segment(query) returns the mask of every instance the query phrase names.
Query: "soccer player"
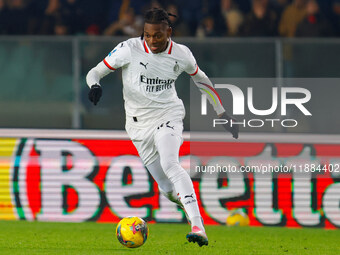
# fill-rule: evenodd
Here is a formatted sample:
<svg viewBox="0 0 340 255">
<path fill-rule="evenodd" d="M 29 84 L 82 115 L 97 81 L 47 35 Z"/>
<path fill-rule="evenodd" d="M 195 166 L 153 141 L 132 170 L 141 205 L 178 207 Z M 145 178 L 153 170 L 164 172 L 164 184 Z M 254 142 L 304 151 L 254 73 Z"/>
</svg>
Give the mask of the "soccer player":
<svg viewBox="0 0 340 255">
<path fill-rule="evenodd" d="M 154 9 L 146 11 L 145 18 L 144 31 L 141 37 L 130 39 L 120 43 L 95 67 L 90 70 L 86 78 L 87 83 L 90 88 L 89 99 L 96 105 L 102 94 L 102 89 L 100 85 L 100 79 L 118 68 L 122 68 L 123 86 L 123 94 L 125 103 L 126 119 L 126 130 L 146 167 L 157 183 L 161 193 L 171 201 L 180 205 L 185 211 L 191 226 L 191 231 L 187 236 L 188 242 L 197 242 L 199 246 L 208 245 L 208 240 L 199 210 L 193 185 L 189 175 L 179 164 L 179 150 L 182 143 L 183 120 L 185 113 L 183 102 L 177 96 L 175 88 L 175 81 L 182 72 L 188 73 L 202 92 L 208 94 L 208 99 L 219 117 L 230 121 L 231 119 L 225 112 L 218 95 L 206 74 L 197 66 L 196 61 L 191 52 L 186 46 L 178 44 L 171 40 L 172 29 L 168 13 L 162 9 Z M 238 127 L 226 125 L 226 129 L 231 132 L 234 138 L 238 138 Z"/>
</svg>

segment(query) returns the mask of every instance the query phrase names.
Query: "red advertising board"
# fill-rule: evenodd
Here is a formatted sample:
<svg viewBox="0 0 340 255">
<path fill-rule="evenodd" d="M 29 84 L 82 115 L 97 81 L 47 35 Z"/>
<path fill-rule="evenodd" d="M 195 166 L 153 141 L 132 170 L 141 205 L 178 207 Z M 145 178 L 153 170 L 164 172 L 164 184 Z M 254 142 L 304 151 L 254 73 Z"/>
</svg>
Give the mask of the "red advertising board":
<svg viewBox="0 0 340 255">
<path fill-rule="evenodd" d="M 155 222 L 185 222 L 185 216 L 181 209 L 159 194 L 157 185 L 145 168 L 130 140 L 121 139 L 52 139 L 30 138 L 0 138 L 0 219 L 17 219 L 47 221 L 76 221 L 116 222 L 123 217 L 133 215 Z M 206 224 L 225 224 L 225 220 L 230 210 L 238 208 L 243 209 L 250 217 L 250 225 L 256 226 L 267 225 L 274 226 L 340 228 L 340 144 L 267 143 L 251 142 L 215 142 L 185 141 L 180 150 L 180 163 L 190 174 L 193 180 L 202 215 Z M 272 171 L 260 172 L 252 171 L 255 167 L 268 170 L 270 167 L 287 171 Z M 219 171 L 228 168 L 243 169 L 237 172 Z"/>
</svg>

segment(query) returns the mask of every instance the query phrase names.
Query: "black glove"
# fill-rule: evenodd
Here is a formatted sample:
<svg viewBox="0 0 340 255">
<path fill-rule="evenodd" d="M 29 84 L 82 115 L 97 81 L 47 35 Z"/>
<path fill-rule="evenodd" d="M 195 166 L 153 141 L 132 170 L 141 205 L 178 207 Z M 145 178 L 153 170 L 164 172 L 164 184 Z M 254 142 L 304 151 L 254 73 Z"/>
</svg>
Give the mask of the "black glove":
<svg viewBox="0 0 340 255">
<path fill-rule="evenodd" d="M 233 122 L 236 122 L 236 120 L 227 115 L 225 111 L 220 118 L 220 119 L 224 119 L 228 121 L 228 123 L 223 125 L 224 128 L 232 134 L 233 138 L 238 139 L 239 128 L 238 125 L 234 125 L 233 123 L 232 128 L 230 124 L 232 119 Z"/>
<path fill-rule="evenodd" d="M 102 95 L 102 89 L 100 85 L 96 84 L 94 85 L 92 85 L 90 90 L 88 94 L 88 97 L 91 102 L 93 102 L 94 105 L 98 105 L 97 104 L 100 99 Z"/>
</svg>

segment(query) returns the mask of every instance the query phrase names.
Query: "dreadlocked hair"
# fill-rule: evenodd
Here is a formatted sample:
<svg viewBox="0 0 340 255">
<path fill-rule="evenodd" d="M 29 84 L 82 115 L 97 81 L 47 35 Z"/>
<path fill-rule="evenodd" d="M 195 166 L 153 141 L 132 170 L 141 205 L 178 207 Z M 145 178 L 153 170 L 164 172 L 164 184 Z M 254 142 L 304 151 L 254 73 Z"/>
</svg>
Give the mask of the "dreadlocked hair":
<svg viewBox="0 0 340 255">
<path fill-rule="evenodd" d="M 145 23 L 154 24 L 159 24 L 163 23 L 169 25 L 167 26 L 172 27 L 171 20 L 170 22 L 169 16 L 178 17 L 175 15 L 167 12 L 163 9 L 159 8 L 154 8 L 147 11 L 144 16 L 144 21 Z M 141 39 L 143 39 L 144 35 L 142 32 Z"/>
</svg>

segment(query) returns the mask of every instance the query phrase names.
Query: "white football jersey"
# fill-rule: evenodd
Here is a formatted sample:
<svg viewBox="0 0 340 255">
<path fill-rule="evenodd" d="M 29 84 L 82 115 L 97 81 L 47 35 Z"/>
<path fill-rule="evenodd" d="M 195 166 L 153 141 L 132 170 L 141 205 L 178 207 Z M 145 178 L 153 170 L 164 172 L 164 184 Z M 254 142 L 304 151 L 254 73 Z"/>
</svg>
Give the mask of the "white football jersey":
<svg viewBox="0 0 340 255">
<path fill-rule="evenodd" d="M 123 87 L 123 92 L 125 103 L 126 116 L 131 119 L 134 117 L 143 122 L 151 120 L 166 115 L 174 115 L 184 119 L 185 112 L 182 100 L 178 98 L 175 87 L 175 82 L 179 75 L 184 71 L 191 75 L 196 75 L 198 68 L 196 61 L 191 52 L 186 46 L 176 43 L 170 39 L 166 50 L 160 53 L 153 54 L 145 41 L 140 38 L 131 38 L 129 40 L 119 43 L 109 54 L 103 61 L 109 69 L 114 70 L 118 68 L 122 68 Z"/>
</svg>

